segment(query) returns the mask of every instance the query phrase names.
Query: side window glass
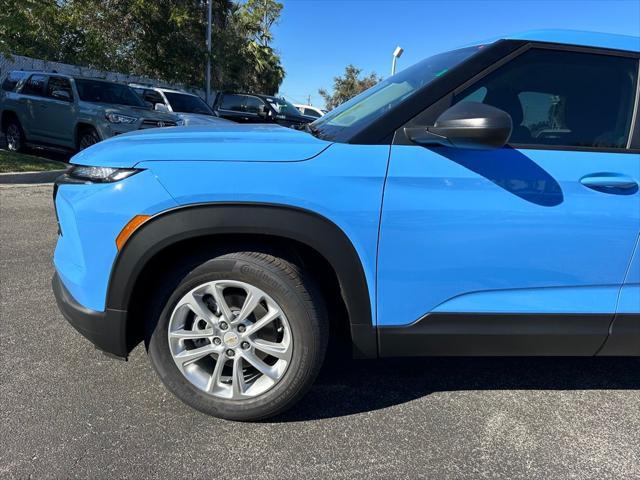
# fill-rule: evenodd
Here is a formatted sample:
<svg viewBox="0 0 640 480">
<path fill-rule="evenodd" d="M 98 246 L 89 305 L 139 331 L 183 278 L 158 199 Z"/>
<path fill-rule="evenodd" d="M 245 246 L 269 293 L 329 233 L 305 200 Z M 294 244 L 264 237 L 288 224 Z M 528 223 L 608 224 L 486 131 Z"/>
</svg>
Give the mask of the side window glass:
<svg viewBox="0 0 640 480">
<path fill-rule="evenodd" d="M 260 99 L 256 97 L 248 96 L 246 100 L 246 112 L 249 113 L 257 114 L 260 112 L 260 108 L 264 106 L 264 102 Z"/>
<path fill-rule="evenodd" d="M 454 102 L 477 101 L 500 108 L 511 115 L 514 125 L 510 143 L 525 145 L 551 145 L 573 147 L 625 148 L 630 129 L 637 77 L 638 61 L 632 58 L 555 50 L 531 49 L 498 69 L 455 97 Z"/>
<path fill-rule="evenodd" d="M 164 100 L 159 93 L 153 90 L 145 90 L 143 96 L 143 100 L 150 103 L 155 106 L 156 102 L 157 103 L 165 104 Z"/>
<path fill-rule="evenodd" d="M 33 74 L 27 81 L 21 91 L 22 94 L 31 95 L 44 96 L 44 87 L 46 83 L 47 78 L 45 75 Z"/>
<path fill-rule="evenodd" d="M 71 86 L 69 81 L 67 78 L 59 77 L 50 77 L 47 85 L 47 89 L 46 96 L 49 97 L 54 98 L 54 92 L 65 92 L 69 95 L 69 99 L 72 100 L 73 96 Z"/>
<path fill-rule="evenodd" d="M 243 103 L 244 99 L 242 95 L 229 94 L 224 96 L 221 103 L 219 108 L 232 111 L 241 112 L 243 111 Z"/>
<path fill-rule="evenodd" d="M 13 91 L 21 80 L 26 76 L 23 72 L 10 72 L 7 76 L 2 84 L 2 89 L 6 91 Z"/>
<path fill-rule="evenodd" d="M 470 93 L 465 97 L 455 103 L 467 101 L 468 102 L 474 102 L 483 103 L 487 93 L 487 88 L 483 86 Z"/>
</svg>

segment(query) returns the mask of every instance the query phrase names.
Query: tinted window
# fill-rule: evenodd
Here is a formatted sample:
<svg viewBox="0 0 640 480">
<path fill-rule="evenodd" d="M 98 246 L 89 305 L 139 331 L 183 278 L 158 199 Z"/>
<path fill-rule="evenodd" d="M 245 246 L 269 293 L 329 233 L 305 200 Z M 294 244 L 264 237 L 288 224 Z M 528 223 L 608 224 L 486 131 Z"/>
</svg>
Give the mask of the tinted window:
<svg viewBox="0 0 640 480">
<path fill-rule="evenodd" d="M 169 92 L 164 93 L 174 112 L 213 115 L 213 113 L 209 107 L 200 97 L 186 94 Z"/>
<path fill-rule="evenodd" d="M 592 54 L 550 50 L 532 49 L 495 71 L 458 96 L 455 101 L 478 101 L 500 108 L 511 115 L 514 127 L 510 142 L 515 144 L 622 148 L 626 146 L 632 114 L 638 65 L 636 60 L 630 58 Z"/>
<path fill-rule="evenodd" d="M 88 102 L 115 104 L 147 108 L 141 98 L 136 94 L 132 88 L 126 85 L 104 81 L 84 79 L 75 79 L 76 87 L 81 100 Z"/>
<path fill-rule="evenodd" d="M 165 102 L 161 95 L 159 93 L 154 90 L 145 89 L 143 92 L 143 100 L 150 103 L 155 106 L 156 103 L 159 103 L 164 104 Z"/>
<path fill-rule="evenodd" d="M 30 77 L 22 88 L 21 93 L 28 95 L 35 95 L 40 96 L 44 95 L 44 87 L 46 83 L 47 78 L 45 75 L 35 74 Z"/>
<path fill-rule="evenodd" d="M 2 89 L 6 91 L 13 91 L 16 87 L 19 82 L 26 76 L 26 72 L 10 72 L 5 79 L 2 85 Z"/>
<path fill-rule="evenodd" d="M 73 99 L 73 96 L 71 87 L 70 82 L 67 78 L 51 76 L 47 85 L 47 97 L 53 97 L 53 92 L 58 91 L 63 91 L 68 93 L 70 99 Z"/>
<path fill-rule="evenodd" d="M 317 111 L 310 109 L 307 108 L 303 109 L 303 114 L 309 116 L 316 117 L 314 118 L 318 118 L 321 116 Z"/>
<path fill-rule="evenodd" d="M 228 95 L 224 95 L 219 108 L 227 110 L 242 112 L 243 110 L 244 96 L 240 95 L 230 94 L 226 94 Z"/>
<path fill-rule="evenodd" d="M 261 108 L 265 105 L 263 101 L 257 97 L 247 96 L 245 106 L 246 104 L 246 112 L 255 114 L 259 113 Z"/>
</svg>

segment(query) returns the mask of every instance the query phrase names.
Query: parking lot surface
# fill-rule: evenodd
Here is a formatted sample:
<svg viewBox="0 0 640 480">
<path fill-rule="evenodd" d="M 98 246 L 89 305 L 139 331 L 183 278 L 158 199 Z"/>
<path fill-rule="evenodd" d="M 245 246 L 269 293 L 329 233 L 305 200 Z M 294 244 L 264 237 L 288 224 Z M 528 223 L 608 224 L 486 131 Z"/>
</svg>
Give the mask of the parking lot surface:
<svg viewBox="0 0 640 480">
<path fill-rule="evenodd" d="M 277 479 L 432 478 L 640 478 L 640 359 L 419 359 L 348 362 L 332 355 L 311 392 L 294 410 L 269 422 L 240 424 L 214 419 L 189 409 L 167 392 L 153 373 L 143 348 L 138 346 L 127 363 L 106 358 L 75 332 L 58 313 L 50 288 L 52 251 L 57 238 L 50 186 L 0 187 L 0 432 L 0 478 L 213 478 L 230 480 L 244 478 Z"/>
</svg>

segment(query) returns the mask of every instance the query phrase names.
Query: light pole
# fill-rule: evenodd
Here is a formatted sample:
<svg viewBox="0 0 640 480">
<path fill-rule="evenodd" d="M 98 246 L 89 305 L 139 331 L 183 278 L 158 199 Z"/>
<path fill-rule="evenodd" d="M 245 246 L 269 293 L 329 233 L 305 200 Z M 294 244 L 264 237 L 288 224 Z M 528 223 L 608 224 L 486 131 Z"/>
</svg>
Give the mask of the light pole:
<svg viewBox="0 0 640 480">
<path fill-rule="evenodd" d="M 212 32 L 212 0 L 208 0 L 207 5 L 208 10 L 207 17 L 207 35 L 206 39 L 207 57 L 206 68 L 205 91 L 206 103 L 210 106 L 211 94 L 211 61 L 212 39 L 211 40 Z"/>
<path fill-rule="evenodd" d="M 396 71 L 396 67 L 397 59 L 401 57 L 404 51 L 400 46 L 397 46 L 393 53 L 392 65 L 391 70 L 391 75 L 394 75 Z"/>
</svg>

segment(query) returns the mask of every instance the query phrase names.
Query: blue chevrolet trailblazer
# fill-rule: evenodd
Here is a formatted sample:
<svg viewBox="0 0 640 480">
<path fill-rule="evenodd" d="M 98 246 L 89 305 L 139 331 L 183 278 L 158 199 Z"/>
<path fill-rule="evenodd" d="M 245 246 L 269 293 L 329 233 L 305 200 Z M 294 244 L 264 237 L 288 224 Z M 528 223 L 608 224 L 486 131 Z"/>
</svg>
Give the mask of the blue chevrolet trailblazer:
<svg viewBox="0 0 640 480">
<path fill-rule="evenodd" d="M 143 341 L 154 368 L 168 389 L 190 406 L 214 416 L 237 420 L 256 420 L 278 414 L 298 402 L 312 384 L 322 364 L 329 338 L 349 339 L 356 357 L 521 355 L 640 356 L 640 135 L 638 82 L 640 38 L 569 31 L 536 31 L 437 54 L 387 79 L 299 131 L 278 126 L 229 124 L 214 129 L 190 127 L 135 132 L 99 143 L 73 157 L 73 167 L 55 184 L 54 195 L 59 227 L 53 287 L 60 310 L 77 330 L 109 355 L 124 358 Z"/>
</svg>

